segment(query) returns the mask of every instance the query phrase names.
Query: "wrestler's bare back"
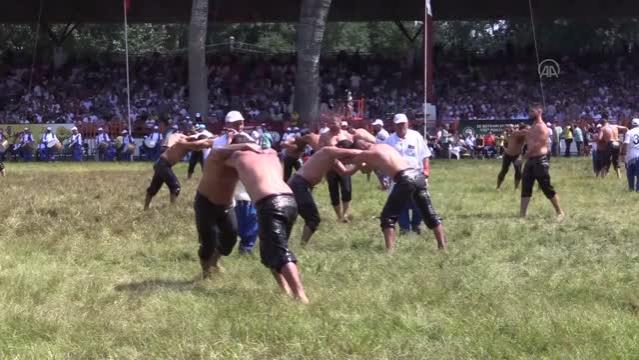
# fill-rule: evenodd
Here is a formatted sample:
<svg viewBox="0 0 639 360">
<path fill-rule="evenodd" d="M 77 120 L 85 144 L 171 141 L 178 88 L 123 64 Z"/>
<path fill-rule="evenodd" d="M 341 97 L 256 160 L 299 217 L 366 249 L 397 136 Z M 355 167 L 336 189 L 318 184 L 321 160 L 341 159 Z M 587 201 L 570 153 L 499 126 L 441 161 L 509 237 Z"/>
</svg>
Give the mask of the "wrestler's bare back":
<svg viewBox="0 0 639 360">
<path fill-rule="evenodd" d="M 244 151 L 240 151 L 233 153 L 225 163 L 229 167 L 234 168 L 252 200 L 256 202 L 267 196 L 274 194 L 279 194 L 292 193 L 291 189 L 283 180 L 283 169 L 276 152 L 272 148 L 259 153 Z"/>
<path fill-rule="evenodd" d="M 336 159 L 348 157 L 352 157 L 361 153 L 362 152 L 358 150 L 342 149 L 330 146 L 331 147 L 324 147 L 312 155 L 308 160 L 296 173 L 297 175 L 301 176 L 312 185 L 315 185 L 321 182 L 326 173 L 333 168 Z"/>
<path fill-rule="evenodd" d="M 391 146 L 384 144 L 377 144 L 375 145 L 371 145 L 368 149 L 363 151 L 360 155 L 354 157 L 354 161 L 358 163 L 366 163 L 368 167 L 379 170 L 387 176 L 394 177 L 399 172 L 405 170 L 409 167 L 405 159 Z"/>
<path fill-rule="evenodd" d="M 532 157 L 536 157 L 548 154 L 548 127 L 541 121 L 535 121 L 531 128 L 528 131 L 526 137 L 526 141 L 528 148 L 526 155 L 528 158 Z"/>
</svg>

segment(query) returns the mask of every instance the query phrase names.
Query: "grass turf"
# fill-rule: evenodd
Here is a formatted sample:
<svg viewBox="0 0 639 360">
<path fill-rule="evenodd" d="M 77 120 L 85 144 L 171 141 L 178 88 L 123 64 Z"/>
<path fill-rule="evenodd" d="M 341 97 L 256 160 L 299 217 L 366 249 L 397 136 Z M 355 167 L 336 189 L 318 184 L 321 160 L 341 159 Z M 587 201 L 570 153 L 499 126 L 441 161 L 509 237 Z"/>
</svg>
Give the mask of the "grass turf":
<svg viewBox="0 0 639 360">
<path fill-rule="evenodd" d="M 0 358 L 24 359 L 63 358 L 182 359 L 404 359 L 539 358 L 569 359 L 635 358 L 639 355 L 638 228 L 639 195 L 627 193 L 624 181 L 611 177 L 599 182 L 590 175 L 590 161 L 584 159 L 552 160 L 552 176 L 567 215 L 563 222 L 555 221 L 552 208 L 541 192 L 535 191 L 528 220 L 518 219 L 519 195 L 512 190 L 512 168 L 501 192 L 494 191 L 499 161 L 468 161 L 434 162 L 430 189 L 435 207 L 444 218 L 450 245 L 448 255 L 437 252 L 432 234 L 401 236 L 395 256 L 385 256 L 377 218 L 386 196 L 359 174 L 354 180 L 353 224 L 336 223 L 324 183 L 314 191 L 324 222 L 306 250 L 298 245 L 302 222 L 299 218 L 290 243 L 300 260 L 303 280 L 312 303 L 305 307 L 283 297 L 258 257 L 239 257 L 236 252 L 221 262 L 227 271 L 208 282 L 196 281 L 199 271 L 192 203 L 197 180 L 186 181 L 184 164 L 175 169 L 184 186 L 176 207 L 169 207 L 166 187 L 156 196 L 149 212 L 142 212 L 144 192 L 152 173 L 151 164 L 8 164 L 9 176 L 0 180 Z"/>
</svg>

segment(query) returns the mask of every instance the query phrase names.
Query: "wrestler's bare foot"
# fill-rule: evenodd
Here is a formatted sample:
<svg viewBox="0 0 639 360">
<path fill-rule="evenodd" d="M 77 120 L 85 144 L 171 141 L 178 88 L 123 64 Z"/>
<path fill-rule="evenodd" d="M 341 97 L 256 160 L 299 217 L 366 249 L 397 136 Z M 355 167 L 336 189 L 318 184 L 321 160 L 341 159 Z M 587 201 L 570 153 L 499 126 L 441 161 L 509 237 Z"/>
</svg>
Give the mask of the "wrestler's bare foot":
<svg viewBox="0 0 639 360">
<path fill-rule="evenodd" d="M 302 293 L 296 297 L 297 300 L 304 304 L 309 304 L 310 302 L 306 295 Z"/>
<path fill-rule="evenodd" d="M 447 251 L 448 244 L 443 225 L 442 226 L 441 224 L 436 227 L 433 230 L 437 243 L 438 249 L 443 251 Z"/>
<path fill-rule="evenodd" d="M 565 219 L 565 213 L 563 211 L 559 211 L 561 212 L 557 213 L 557 220 L 561 221 Z"/>
<path fill-rule="evenodd" d="M 284 283 L 288 286 L 288 291 L 293 294 L 291 295 L 296 299 L 300 301 L 306 305 L 309 301 L 306 295 L 297 266 L 294 262 L 289 262 L 282 267 L 279 274 L 275 275 L 278 280 L 278 284 L 280 282 L 279 277 L 281 277 Z"/>
<path fill-rule="evenodd" d="M 274 270 L 272 270 L 272 273 L 281 289 L 285 294 L 289 296 L 293 296 L 292 290 L 291 289 L 288 283 L 282 274 L 277 272 Z"/>
</svg>

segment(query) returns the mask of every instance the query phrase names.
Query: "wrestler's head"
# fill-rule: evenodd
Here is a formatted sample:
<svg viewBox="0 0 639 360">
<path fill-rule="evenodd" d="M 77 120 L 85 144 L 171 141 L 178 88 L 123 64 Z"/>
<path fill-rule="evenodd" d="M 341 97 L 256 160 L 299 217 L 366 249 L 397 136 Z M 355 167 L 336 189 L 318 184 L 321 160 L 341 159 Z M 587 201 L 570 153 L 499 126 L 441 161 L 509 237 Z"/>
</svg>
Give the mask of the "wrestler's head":
<svg viewBox="0 0 639 360">
<path fill-rule="evenodd" d="M 532 121 L 533 120 L 538 118 L 542 116 L 543 111 L 543 108 L 541 104 L 535 103 L 536 104 L 532 104 L 529 108 L 529 115 Z"/>
<path fill-rule="evenodd" d="M 232 142 L 231 140 L 231 144 L 238 144 L 255 143 L 255 141 L 251 138 L 250 137 L 243 134 L 239 134 L 235 136 L 234 136 Z"/>
</svg>

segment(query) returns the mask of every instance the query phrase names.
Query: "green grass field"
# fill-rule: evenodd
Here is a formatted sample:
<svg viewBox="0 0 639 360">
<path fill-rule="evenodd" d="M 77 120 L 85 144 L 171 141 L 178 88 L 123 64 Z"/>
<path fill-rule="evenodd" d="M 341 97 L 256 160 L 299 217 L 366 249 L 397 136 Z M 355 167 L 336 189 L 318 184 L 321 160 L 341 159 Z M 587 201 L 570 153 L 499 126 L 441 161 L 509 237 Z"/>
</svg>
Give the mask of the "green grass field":
<svg viewBox="0 0 639 360">
<path fill-rule="evenodd" d="M 552 175 L 567 215 L 563 222 L 556 222 L 549 202 L 536 190 L 527 220 L 518 219 L 519 195 L 512 190 L 512 171 L 502 192 L 494 192 L 498 161 L 434 161 L 431 188 L 434 205 L 444 218 L 451 249 L 447 254 L 438 253 L 432 234 L 401 236 L 395 256 L 386 256 L 377 218 L 386 196 L 359 174 L 354 182 L 353 224 L 338 224 L 329 206 L 325 184 L 315 191 L 324 221 L 308 249 L 299 247 L 300 218 L 290 243 L 300 260 L 303 280 L 312 303 L 306 307 L 281 296 L 268 271 L 259 262 L 259 257 L 239 257 L 236 252 L 221 262 L 226 271 L 211 281 L 200 282 L 192 204 L 197 180 L 186 181 L 184 164 L 176 168 L 184 189 L 176 207 L 168 207 L 168 191 L 164 187 L 146 214 L 142 210 L 144 192 L 151 175 L 151 164 L 8 164 L 8 177 L 0 179 L 0 359 L 394 359 L 582 359 L 639 359 L 639 250 L 639 195 L 626 193 L 625 181 L 610 177 L 600 182 L 591 177 L 589 160 L 552 160 Z"/>
</svg>

